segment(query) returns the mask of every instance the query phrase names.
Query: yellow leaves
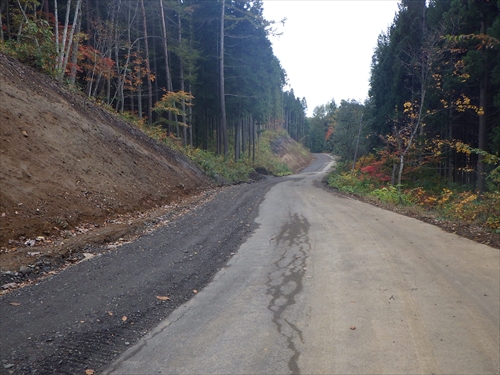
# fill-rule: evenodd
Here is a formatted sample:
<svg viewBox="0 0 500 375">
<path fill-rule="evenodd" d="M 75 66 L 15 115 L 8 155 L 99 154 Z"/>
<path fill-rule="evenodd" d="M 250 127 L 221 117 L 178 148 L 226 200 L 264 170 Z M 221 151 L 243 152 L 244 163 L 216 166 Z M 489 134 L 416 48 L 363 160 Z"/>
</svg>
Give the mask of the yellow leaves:
<svg viewBox="0 0 500 375">
<path fill-rule="evenodd" d="M 458 76 L 461 78 L 461 82 L 463 83 L 467 81 L 470 78 L 470 74 L 465 73 Z"/>
<path fill-rule="evenodd" d="M 193 105 L 192 101 L 194 98 L 194 96 L 184 91 L 172 92 L 174 91 L 167 91 L 162 97 L 160 101 L 156 102 L 153 110 L 158 113 L 167 112 L 171 113 L 178 116 L 185 116 L 185 107 Z M 184 123 L 180 122 L 176 122 L 177 125 L 188 127 L 188 125 Z"/>
<path fill-rule="evenodd" d="M 184 101 L 184 105 L 191 106 L 192 104 L 191 102 L 194 96 L 184 91 L 179 91 L 175 92 L 171 91 L 167 91 L 162 97 L 160 101 L 155 104 L 155 110 L 175 111 L 175 104 L 182 104 Z"/>
<path fill-rule="evenodd" d="M 445 188 L 438 194 L 434 194 L 419 187 L 410 191 L 410 195 L 417 204 L 425 208 L 431 208 L 435 210 L 445 217 L 451 219 L 459 219 L 470 223 L 474 222 L 479 223 L 483 223 L 490 228 L 495 229 L 500 228 L 500 192 L 487 193 L 480 195 L 471 191 L 460 192 Z"/>
<path fill-rule="evenodd" d="M 460 198 L 461 198 L 453 207 L 456 216 L 463 220 L 470 221 L 474 221 L 477 216 L 477 206 L 475 203 L 479 195 L 469 192 L 466 192 L 459 194 Z"/>
<path fill-rule="evenodd" d="M 473 148 L 470 146 L 459 141 L 450 143 L 450 146 L 454 148 L 458 152 L 464 153 L 468 155 L 472 153 L 484 156 L 483 157 L 483 161 L 488 164 L 500 164 L 500 156 L 497 154 L 493 154 L 481 149 Z"/>
<path fill-rule="evenodd" d="M 453 195 L 453 191 L 450 190 L 446 188 L 443 188 L 443 191 L 439 199 L 436 200 L 439 205 L 443 205 L 449 201 Z"/>
<path fill-rule="evenodd" d="M 459 112 L 464 112 L 469 109 L 474 111 L 479 115 L 484 115 L 484 109 L 473 104 L 472 105 L 471 99 L 464 94 L 460 94 L 462 95 L 452 103 L 454 108 L 455 109 Z M 440 103 L 444 103 L 443 99 Z M 447 108 L 447 106 L 444 107 Z"/>
<path fill-rule="evenodd" d="M 465 34 L 453 36 L 447 36 L 446 38 L 450 42 L 458 44 L 462 44 L 466 41 L 471 41 L 476 42 L 475 49 L 480 50 L 484 48 L 489 49 L 495 48 L 496 46 L 500 45 L 500 41 L 494 37 L 490 36 L 491 35 L 480 33 L 482 34 Z"/>
</svg>

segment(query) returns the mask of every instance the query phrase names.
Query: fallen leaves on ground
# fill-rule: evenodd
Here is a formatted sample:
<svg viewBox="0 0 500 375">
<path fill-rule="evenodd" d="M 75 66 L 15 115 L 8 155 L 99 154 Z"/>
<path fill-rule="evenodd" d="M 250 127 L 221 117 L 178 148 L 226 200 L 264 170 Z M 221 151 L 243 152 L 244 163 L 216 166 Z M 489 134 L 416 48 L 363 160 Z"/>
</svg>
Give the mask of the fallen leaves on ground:
<svg viewBox="0 0 500 375">
<path fill-rule="evenodd" d="M 157 299 L 161 301 L 167 301 L 171 299 L 167 296 L 156 296 Z"/>
</svg>

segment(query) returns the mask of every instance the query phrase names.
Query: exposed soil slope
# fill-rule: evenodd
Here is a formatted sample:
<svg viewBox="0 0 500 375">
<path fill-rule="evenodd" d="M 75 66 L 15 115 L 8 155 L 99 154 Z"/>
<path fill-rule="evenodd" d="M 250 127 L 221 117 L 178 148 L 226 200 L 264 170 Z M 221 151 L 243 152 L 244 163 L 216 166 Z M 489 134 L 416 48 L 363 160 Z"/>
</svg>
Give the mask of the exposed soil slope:
<svg viewBox="0 0 500 375">
<path fill-rule="evenodd" d="M 94 104 L 81 94 L 71 92 L 67 88 L 5 56 L 0 54 L 0 240 L 3 253 L 12 252 L 15 247 L 31 244 L 38 238 L 38 242 L 49 244 L 62 237 L 70 238 L 79 232 L 85 232 L 104 225 L 119 214 L 146 210 L 175 202 L 197 194 L 211 186 L 209 179 L 186 158 L 155 142 L 138 130 Z"/>
<path fill-rule="evenodd" d="M 278 137 L 275 141 L 271 142 L 271 148 L 274 154 L 278 156 L 281 162 L 287 165 L 294 174 L 302 170 L 310 164 L 313 160 L 313 155 L 302 145 L 297 142 L 287 135 L 287 136 Z"/>
</svg>

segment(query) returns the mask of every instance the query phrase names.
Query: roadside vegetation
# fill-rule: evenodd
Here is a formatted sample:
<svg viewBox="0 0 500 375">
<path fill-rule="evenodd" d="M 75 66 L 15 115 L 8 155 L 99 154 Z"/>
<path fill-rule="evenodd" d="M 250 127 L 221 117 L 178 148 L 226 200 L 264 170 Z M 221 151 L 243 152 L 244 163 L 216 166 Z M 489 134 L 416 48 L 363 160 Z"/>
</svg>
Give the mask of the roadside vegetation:
<svg viewBox="0 0 500 375">
<path fill-rule="evenodd" d="M 499 190 L 500 180 L 498 168 L 487 177 L 487 181 L 490 191 L 480 194 L 469 186 L 450 183 L 439 179 L 437 175 L 424 181 L 412 177 L 424 172 L 417 169 L 404 175 L 403 184 L 399 187 L 391 183 L 391 165 L 387 159 L 382 159 L 373 154 L 369 154 L 357 161 L 353 169 L 351 162 L 339 162 L 335 170 L 327 176 L 327 181 L 330 186 L 342 192 L 377 200 L 391 206 L 403 206 L 432 214 L 438 220 L 449 220 L 476 225 L 487 228 L 495 233 L 500 234 L 500 194 Z M 430 179 L 434 183 L 429 183 Z"/>
<path fill-rule="evenodd" d="M 500 4 L 496 1 L 436 0 L 401 0 L 394 22 L 378 38 L 372 61 L 369 97 L 364 103 L 349 99 L 337 104 L 334 100 L 315 108 L 311 118 L 306 117 L 307 104 L 305 98 L 298 98 L 287 84 L 286 73 L 273 51 L 269 36 L 274 33 L 274 21 L 263 18 L 263 2 L 238 0 L 174 2 L 169 0 L 128 2 L 109 0 L 45 1 L 22 0 L 15 2 L 2 2 L 0 6 L 0 52 L 14 57 L 62 82 L 135 125 L 148 135 L 191 158 L 219 185 L 243 182 L 257 178 L 259 174 L 285 175 L 295 172 L 285 153 L 306 154 L 305 148 L 290 150 L 291 139 L 315 152 L 329 152 L 339 157 L 338 169 L 328 177 L 329 184 L 341 191 L 366 196 L 390 204 L 433 211 L 441 218 L 478 224 L 498 232 L 500 228 Z"/>
<path fill-rule="evenodd" d="M 285 163 L 281 161 L 279 156 L 281 149 L 275 145 L 280 144 L 285 140 L 291 140 L 287 132 L 283 130 L 265 130 L 258 133 L 255 149 L 255 157 L 250 149 L 243 153 L 237 161 L 234 157 L 234 144 L 230 143 L 230 150 L 229 155 L 225 156 L 213 151 L 182 145 L 182 140 L 173 136 L 168 136 L 164 128 L 158 125 L 149 125 L 142 120 L 130 114 L 124 119 L 131 122 L 149 136 L 177 151 L 183 153 L 196 163 L 219 185 L 232 184 L 246 182 L 260 174 L 279 176 L 284 176 L 292 173 L 290 167 Z M 296 153 L 309 154 L 309 150 L 295 142 Z"/>
<path fill-rule="evenodd" d="M 22 0 L 0 4 L 0 52 L 29 65 L 88 97 L 92 101 L 127 120 L 155 139 L 188 156 L 219 184 L 245 182 L 253 171 L 281 176 L 291 173 L 291 169 L 274 154 L 271 145 L 275 138 L 287 137 L 303 144 L 307 136 L 306 99 L 296 97 L 292 89 L 286 91 L 286 74 L 273 52 L 269 36 L 274 33 L 274 21 L 264 19 L 262 2 L 228 0 L 219 2 L 198 0 L 179 2 L 167 0 L 151 1 L 79 0 L 73 1 Z M 227 41 L 238 40 L 236 44 Z"/>
<path fill-rule="evenodd" d="M 491 232 L 500 233 L 500 3 L 495 1 L 475 2 L 463 0 L 437 0 L 429 2 L 421 0 L 402 0 L 393 22 L 386 31 L 380 34 L 372 59 L 369 98 L 363 103 L 353 100 L 342 100 L 339 104 L 333 100 L 316 108 L 310 121 L 308 145 L 312 152 L 330 152 L 339 158 L 337 169 L 328 178 L 328 183 L 341 191 L 362 196 L 406 210 L 432 212 L 433 222 L 450 220 L 486 228 Z"/>
</svg>

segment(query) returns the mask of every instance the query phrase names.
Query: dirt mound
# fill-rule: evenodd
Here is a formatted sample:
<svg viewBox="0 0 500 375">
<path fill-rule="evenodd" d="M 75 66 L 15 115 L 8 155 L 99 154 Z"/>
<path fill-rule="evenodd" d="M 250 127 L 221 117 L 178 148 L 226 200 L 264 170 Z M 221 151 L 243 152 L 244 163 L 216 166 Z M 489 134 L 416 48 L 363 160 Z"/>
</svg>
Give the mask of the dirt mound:
<svg viewBox="0 0 500 375">
<path fill-rule="evenodd" d="M 135 128 L 94 104 L 85 97 L 5 56 L 0 54 L 0 245 L 3 254 L 15 251 L 15 248 L 36 245 L 40 242 L 48 244 L 63 236 L 67 238 L 100 226 L 124 213 L 142 211 L 179 201 L 197 194 L 211 186 L 209 179 L 185 157 L 154 141 Z"/>
<path fill-rule="evenodd" d="M 314 157 L 304 146 L 293 139 L 287 134 L 285 135 L 281 135 L 271 141 L 271 151 L 278 157 L 280 162 L 286 164 L 292 173 L 297 173 L 309 165 L 313 161 Z"/>
</svg>

